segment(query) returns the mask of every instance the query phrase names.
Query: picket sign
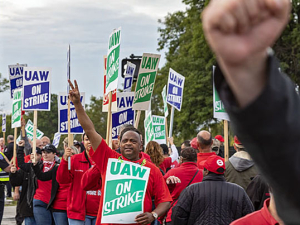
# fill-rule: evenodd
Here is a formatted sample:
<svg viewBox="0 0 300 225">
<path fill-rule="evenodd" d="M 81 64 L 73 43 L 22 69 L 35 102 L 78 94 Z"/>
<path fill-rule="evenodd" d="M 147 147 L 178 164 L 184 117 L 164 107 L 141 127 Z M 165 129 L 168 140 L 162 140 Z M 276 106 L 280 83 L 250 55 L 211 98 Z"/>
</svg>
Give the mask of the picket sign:
<svg viewBox="0 0 300 225">
<path fill-rule="evenodd" d="M 126 65 L 126 69 L 124 75 L 124 87 L 123 91 L 126 92 L 131 92 L 133 80 L 134 72 L 135 74 L 136 65 L 128 61 Z"/>
<path fill-rule="evenodd" d="M 105 94 L 107 94 L 117 88 L 118 82 L 119 63 L 120 59 L 119 60 L 120 52 L 121 32 L 121 27 L 118 27 L 120 28 L 114 30 L 109 37 L 108 49 L 107 60 L 107 74 L 106 72 L 107 77 L 106 90 Z"/>
<path fill-rule="evenodd" d="M 106 92 L 106 83 L 107 75 L 106 77 L 107 70 L 106 65 L 107 67 L 107 56 L 105 56 L 103 57 L 104 61 L 104 86 L 103 99 L 102 112 L 108 112 L 109 96 L 109 94 L 105 94 Z M 112 92 L 112 100 L 111 110 L 112 112 L 116 112 L 117 110 L 117 89 L 114 89 Z"/>
<path fill-rule="evenodd" d="M 22 111 L 21 107 L 22 95 L 22 89 L 14 89 L 13 94 L 12 114 L 11 123 L 13 129 L 14 127 L 14 143 L 16 143 L 17 133 L 17 128 L 21 126 L 21 115 Z M 16 165 L 16 155 L 17 157 L 16 148 L 16 144 L 14 144 L 13 153 L 13 165 Z"/>
<path fill-rule="evenodd" d="M 59 132 L 56 132 L 54 135 L 53 141 L 52 145 L 53 145 L 57 148 L 59 144 L 61 135 Z"/>
<path fill-rule="evenodd" d="M 175 108 L 180 111 L 181 109 L 182 104 L 183 92 L 185 77 L 175 71 L 171 68 L 169 70 L 168 82 L 167 99 L 167 103 L 171 105 L 172 106 L 171 110 L 170 127 L 169 133 L 169 137 L 172 137 L 173 128 L 174 114 L 174 108 Z"/>
<path fill-rule="evenodd" d="M 152 115 L 152 122 L 154 135 L 154 139 L 153 140 L 160 144 L 166 144 L 166 130 L 165 123 L 166 125 L 165 119 L 167 119 L 163 116 L 160 116 Z"/>
<path fill-rule="evenodd" d="M 125 224 L 136 223 L 134 220 L 136 216 L 144 212 L 144 203 L 146 192 L 146 190 L 150 174 L 150 168 L 131 162 L 111 158 L 108 159 L 107 170 L 105 180 L 104 190 L 103 197 L 103 208 L 102 212 L 101 223 L 112 223 Z"/>
<path fill-rule="evenodd" d="M 148 142 L 154 140 L 154 133 L 153 128 L 152 115 L 150 110 L 145 118 L 144 122 L 145 132 L 145 146 L 146 146 Z"/>
<path fill-rule="evenodd" d="M 11 98 L 13 98 L 13 93 L 15 89 L 17 89 L 22 88 L 23 84 L 23 71 L 24 67 L 27 67 L 27 64 L 18 64 L 18 63 L 15 65 L 10 65 L 8 66 L 9 70 L 10 88 Z"/>
<path fill-rule="evenodd" d="M 223 120 L 224 128 L 224 157 L 225 161 L 228 161 L 229 155 L 229 151 L 228 132 L 228 121 L 230 121 L 229 116 L 226 112 L 224 106 L 223 102 L 221 100 L 215 87 L 214 79 L 215 71 L 216 66 L 213 66 L 213 109 L 214 113 L 213 114 L 214 118 Z"/>
<path fill-rule="evenodd" d="M 114 140 L 118 139 L 119 131 L 120 127 L 124 124 L 129 124 L 133 125 L 134 123 L 134 116 L 135 112 L 136 111 L 132 110 L 132 105 L 134 97 L 134 92 L 122 92 L 117 94 L 117 108 L 118 112 L 116 112 L 112 113 L 112 140 Z"/>
<path fill-rule="evenodd" d="M 6 115 L 4 112 L 2 115 L 2 130 L 3 134 L 4 144 L 5 146 L 5 139 L 6 125 Z"/>
<path fill-rule="evenodd" d="M 28 120 L 26 125 L 25 128 L 27 135 L 28 138 L 32 141 L 33 141 L 33 122 L 30 120 Z M 37 139 L 41 139 L 44 134 L 43 132 L 38 129 L 37 130 Z M 19 136 L 16 143 L 18 143 L 21 139 L 21 137 Z"/>
</svg>

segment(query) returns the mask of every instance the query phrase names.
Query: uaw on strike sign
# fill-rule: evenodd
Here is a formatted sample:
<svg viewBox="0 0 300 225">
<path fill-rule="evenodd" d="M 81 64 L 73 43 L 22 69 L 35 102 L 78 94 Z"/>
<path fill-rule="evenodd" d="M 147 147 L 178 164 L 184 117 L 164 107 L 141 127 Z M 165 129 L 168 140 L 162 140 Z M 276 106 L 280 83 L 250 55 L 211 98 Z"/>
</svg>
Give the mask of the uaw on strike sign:
<svg viewBox="0 0 300 225">
<path fill-rule="evenodd" d="M 181 110 L 182 102 L 183 92 L 185 77 L 181 75 L 172 69 L 170 67 L 169 73 L 168 84 L 167 99 L 167 103 L 171 105 L 180 111 Z"/>
<path fill-rule="evenodd" d="M 35 110 L 42 111 L 50 111 L 51 95 L 50 88 L 51 68 L 33 67 L 24 67 L 23 86 L 23 94 L 22 109 L 25 111 L 31 111 Z"/>
<path fill-rule="evenodd" d="M 10 87 L 11 93 L 11 98 L 13 98 L 13 93 L 15 89 L 22 88 L 23 84 L 23 71 L 24 67 L 27 67 L 27 64 L 19 64 L 15 65 L 10 65 L 8 66 L 9 70 Z"/>
<path fill-rule="evenodd" d="M 66 92 L 60 92 L 58 98 L 58 129 L 59 133 L 63 134 L 67 134 L 68 132 L 68 96 Z M 76 134 L 81 134 L 83 133 L 83 129 L 81 126 L 77 117 L 77 114 L 74 106 L 72 102 L 70 102 L 70 121 L 71 133 Z M 80 100 L 83 107 L 84 109 L 85 105 L 85 93 L 81 91 L 80 96 Z"/>
<path fill-rule="evenodd" d="M 101 223 L 135 223 L 134 218 L 138 215 L 144 212 L 144 202 L 146 191 L 146 189 L 150 173 L 150 168 L 140 165 L 139 164 L 111 158 L 109 158 L 108 161 L 104 190 L 102 216 Z"/>
</svg>

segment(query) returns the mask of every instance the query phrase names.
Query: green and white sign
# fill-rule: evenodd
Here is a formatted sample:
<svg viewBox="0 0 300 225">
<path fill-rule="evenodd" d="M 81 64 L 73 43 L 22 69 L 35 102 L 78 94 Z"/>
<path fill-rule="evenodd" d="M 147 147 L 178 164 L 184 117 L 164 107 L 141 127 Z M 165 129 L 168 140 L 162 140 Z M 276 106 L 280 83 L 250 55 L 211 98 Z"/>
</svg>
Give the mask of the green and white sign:
<svg viewBox="0 0 300 225">
<path fill-rule="evenodd" d="M 148 142 L 154 140 L 154 135 L 152 119 L 151 110 L 147 115 L 144 121 L 145 135 L 145 144 L 146 146 Z"/>
<path fill-rule="evenodd" d="M 164 116 L 167 117 L 168 117 L 168 109 L 167 102 L 166 89 L 166 85 L 165 85 L 162 92 L 163 103 L 164 107 Z"/>
<path fill-rule="evenodd" d="M 25 126 L 25 130 L 28 138 L 32 141 L 33 141 L 33 122 L 30 120 L 28 120 L 26 125 Z M 41 139 L 43 137 L 44 133 L 38 129 L 36 131 L 36 137 L 37 139 Z M 17 144 L 21 139 L 21 137 L 19 136 L 16 142 Z"/>
<path fill-rule="evenodd" d="M 142 59 L 140 66 L 138 78 L 136 86 L 133 107 L 134 110 L 148 110 L 155 82 L 155 79 L 157 72 L 160 59 L 160 55 L 156 54 L 152 54 L 144 53 Z"/>
<path fill-rule="evenodd" d="M 101 223 L 115 223 L 122 224 L 135 223 L 134 219 L 138 215 L 144 212 L 144 202 L 146 191 L 148 181 L 150 173 L 150 168 L 134 163 L 113 158 L 109 158 L 108 161 L 106 176 L 104 189 L 103 204 Z"/>
<path fill-rule="evenodd" d="M 109 37 L 108 51 L 107 58 L 107 73 L 106 90 L 105 94 L 110 93 L 108 92 L 112 91 L 117 88 L 118 82 L 119 62 L 120 51 L 121 33 L 121 28 L 117 28 L 119 29 L 114 30 Z"/>
<path fill-rule="evenodd" d="M 220 99 L 217 90 L 216 90 L 214 82 L 213 83 L 213 100 L 214 114 L 214 118 L 224 120 L 230 121 L 229 118 L 228 114 L 226 112 L 222 101 Z M 213 66 L 213 78 L 214 76 L 215 66 Z"/>
<path fill-rule="evenodd" d="M 160 144 L 166 144 L 166 138 L 165 121 L 165 117 L 161 116 L 152 115 L 152 122 L 154 134 L 154 141 L 158 142 Z"/>
<path fill-rule="evenodd" d="M 12 113 L 11 124 L 11 128 L 14 128 L 21 127 L 21 117 L 22 107 L 21 109 L 22 103 L 22 89 L 15 89 L 13 92 L 13 96 Z"/>
</svg>

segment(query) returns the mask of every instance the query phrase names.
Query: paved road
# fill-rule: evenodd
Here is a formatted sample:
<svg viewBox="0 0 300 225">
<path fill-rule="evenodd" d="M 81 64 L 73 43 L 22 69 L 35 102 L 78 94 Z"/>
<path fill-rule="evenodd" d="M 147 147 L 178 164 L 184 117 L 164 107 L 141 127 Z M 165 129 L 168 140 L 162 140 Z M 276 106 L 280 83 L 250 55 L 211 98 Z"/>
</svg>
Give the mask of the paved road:
<svg viewBox="0 0 300 225">
<path fill-rule="evenodd" d="M 4 212 L 2 221 L 1 225 L 15 225 L 16 223 L 14 218 L 16 213 L 16 206 L 5 206 L 4 208 Z"/>
</svg>

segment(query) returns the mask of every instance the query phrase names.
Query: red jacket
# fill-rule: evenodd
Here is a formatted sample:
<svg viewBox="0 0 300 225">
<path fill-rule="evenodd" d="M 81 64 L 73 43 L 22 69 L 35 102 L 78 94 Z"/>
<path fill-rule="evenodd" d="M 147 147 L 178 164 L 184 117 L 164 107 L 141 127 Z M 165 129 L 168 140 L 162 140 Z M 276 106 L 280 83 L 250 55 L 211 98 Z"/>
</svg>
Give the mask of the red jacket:
<svg viewBox="0 0 300 225">
<path fill-rule="evenodd" d="M 270 203 L 270 199 L 266 199 L 264 203 L 264 205 L 262 209 L 258 211 L 256 211 L 241 218 L 231 223 L 231 225 L 279 225 L 279 224 L 270 213 L 268 209 L 268 207 Z"/>
<path fill-rule="evenodd" d="M 203 169 L 204 169 L 204 164 L 207 158 L 213 155 L 217 155 L 216 154 L 215 152 L 210 152 L 208 153 L 198 153 L 197 156 L 197 164 L 198 168 Z"/>
<path fill-rule="evenodd" d="M 82 178 L 81 181 L 81 185 L 82 189 L 86 191 L 87 195 L 86 207 L 86 211 L 90 213 L 88 215 L 97 217 L 97 215 L 100 202 L 101 193 L 102 181 L 100 172 L 96 166 L 93 166 L 93 167 L 89 169 L 84 173 Z"/>
<path fill-rule="evenodd" d="M 106 142 L 102 140 L 100 144 L 92 157 L 96 164 L 101 174 L 102 178 L 102 193 L 104 193 L 104 189 L 106 176 L 106 171 L 109 158 L 118 158 L 121 156 L 124 160 L 134 162 L 140 164 L 146 162 L 145 166 L 151 168 L 146 190 L 144 202 L 144 212 L 152 212 L 152 197 L 154 197 L 155 206 L 163 202 L 171 202 L 172 200 L 168 189 L 159 169 L 152 163 L 143 159 L 145 159 L 142 154 L 139 155 L 140 159 L 136 161 L 132 161 L 127 159 L 117 152 L 112 150 L 107 146 Z M 103 202 L 103 198 L 101 198 L 98 213 L 96 224 L 99 225 L 101 224 L 102 208 Z M 133 224 L 136 225 L 136 223 Z"/>
<path fill-rule="evenodd" d="M 169 170 L 164 176 L 165 180 L 170 176 L 174 176 L 178 177 L 181 181 L 181 183 L 180 183 L 168 185 L 173 201 L 176 201 L 171 203 L 171 207 L 167 214 L 166 222 L 171 222 L 172 209 L 176 204 L 180 194 L 187 186 L 192 179 L 194 180 L 190 183 L 193 184 L 199 182 L 201 182 L 203 178 L 203 171 L 198 168 L 196 163 L 192 162 L 184 162 L 186 163 L 182 163 L 179 167 Z M 197 170 L 199 170 L 197 174 L 196 173 Z M 194 177 L 195 173 L 197 175 Z"/>
<path fill-rule="evenodd" d="M 57 176 L 56 178 L 59 184 L 65 184 L 70 183 L 70 188 L 68 193 L 67 204 L 67 214 L 68 218 L 72 219 L 81 220 L 85 220 L 86 210 L 86 192 L 81 187 L 81 179 L 85 171 L 89 169 L 93 163 L 91 159 L 89 159 L 85 151 L 81 153 L 71 157 L 71 171 L 68 170 L 68 162 L 62 158 L 61 163 L 58 168 L 57 172 Z M 95 204 L 93 207 L 99 208 Z"/>
</svg>

